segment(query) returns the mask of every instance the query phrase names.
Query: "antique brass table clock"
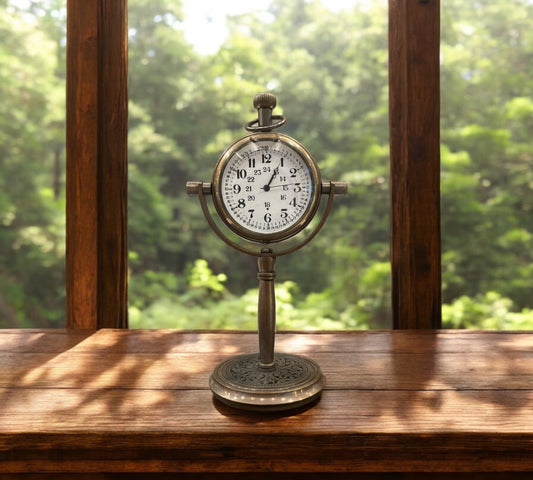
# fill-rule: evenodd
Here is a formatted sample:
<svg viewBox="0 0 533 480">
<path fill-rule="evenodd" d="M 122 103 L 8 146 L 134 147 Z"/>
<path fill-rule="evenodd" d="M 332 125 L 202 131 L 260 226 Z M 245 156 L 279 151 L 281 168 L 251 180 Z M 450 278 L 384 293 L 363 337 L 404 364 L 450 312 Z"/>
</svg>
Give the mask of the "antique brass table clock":
<svg viewBox="0 0 533 480">
<path fill-rule="evenodd" d="M 259 300 L 258 309 L 259 353 L 240 355 L 227 359 L 217 366 L 210 379 L 210 386 L 216 398 L 229 405 L 250 410 L 288 410 L 308 404 L 319 397 L 326 382 L 317 362 L 298 355 L 274 352 L 276 315 L 274 289 L 275 259 L 303 247 L 317 234 L 324 224 L 331 211 L 334 195 L 345 194 L 348 188 L 344 182 L 322 182 L 318 166 L 309 151 L 301 144 L 289 136 L 271 131 L 286 123 L 284 117 L 271 114 L 277 102 L 275 96 L 269 93 L 259 93 L 254 99 L 254 106 L 258 111 L 258 118 L 244 126 L 251 134 L 236 141 L 223 152 L 215 168 L 211 183 L 187 182 L 186 189 L 188 194 L 198 194 L 204 215 L 209 224 L 222 240 L 238 251 L 258 257 Z M 294 244 L 295 236 L 303 232 L 317 213 L 322 195 L 330 196 L 319 222 L 308 232 L 302 234 L 304 238 Z M 225 234 L 214 219 L 205 200 L 210 194 L 218 216 L 229 230 Z M 230 238 L 230 231 L 237 235 L 236 239 Z"/>
</svg>

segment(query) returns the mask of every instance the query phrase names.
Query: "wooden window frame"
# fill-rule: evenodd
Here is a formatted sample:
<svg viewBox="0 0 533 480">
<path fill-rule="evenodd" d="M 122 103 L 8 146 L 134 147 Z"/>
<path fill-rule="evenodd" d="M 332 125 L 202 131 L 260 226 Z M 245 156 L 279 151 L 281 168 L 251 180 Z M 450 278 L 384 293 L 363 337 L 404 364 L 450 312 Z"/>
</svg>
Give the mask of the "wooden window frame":
<svg viewBox="0 0 533 480">
<path fill-rule="evenodd" d="M 67 246 L 66 261 L 67 283 L 67 328 L 95 329 L 104 327 L 127 328 L 127 67 L 127 0 L 67 0 Z M 389 47 L 391 224 L 392 303 L 394 328 L 439 328 L 441 324 L 440 207 L 439 38 L 440 0 L 389 0 Z"/>
<path fill-rule="evenodd" d="M 67 82 L 66 248 L 67 328 L 93 329 L 106 327 L 127 328 L 127 105 L 128 101 L 127 78 L 127 0 L 67 0 Z"/>
<path fill-rule="evenodd" d="M 390 139 L 392 306 L 394 328 L 441 328 L 441 249 L 440 226 L 440 0 L 389 0 L 389 117 Z"/>
</svg>

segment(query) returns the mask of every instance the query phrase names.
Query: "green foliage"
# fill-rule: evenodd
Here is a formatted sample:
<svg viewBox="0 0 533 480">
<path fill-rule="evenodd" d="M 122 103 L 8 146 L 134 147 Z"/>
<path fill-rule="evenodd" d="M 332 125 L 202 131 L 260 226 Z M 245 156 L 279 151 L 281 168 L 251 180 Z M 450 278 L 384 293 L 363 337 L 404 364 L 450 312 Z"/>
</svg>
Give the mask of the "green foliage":
<svg viewBox="0 0 533 480">
<path fill-rule="evenodd" d="M 255 260 L 231 251 L 211 232 L 195 199 L 186 198 L 185 180 L 208 180 L 222 149 L 245 133 L 242 126 L 255 115 L 250 100 L 258 91 L 270 90 L 278 96 L 278 110 L 289 117 L 284 132 L 301 140 L 315 155 L 325 180 L 345 180 L 349 185 L 348 196 L 338 199 L 325 230 L 304 249 L 278 261 L 276 290 L 279 329 L 390 328 L 390 319 L 388 90 L 387 53 L 387 1 L 355 2 L 353 7 L 337 13 L 321 0 L 271 0 L 267 14 L 254 12 L 228 18 L 229 36 L 216 54 L 200 54 L 184 39 L 182 3 L 171 0 L 129 0 L 130 109 L 129 162 L 130 322 L 132 327 L 209 328 L 257 328 L 257 286 Z M 442 202 L 444 326 L 455 328 L 532 328 L 533 232 L 533 62 L 533 3 L 529 0 L 448 0 L 442 4 L 441 84 Z M 65 0 L 20 3 L 7 0 L 0 5 L 0 326 L 58 326 L 64 324 L 64 198 L 63 157 L 65 45 Z"/>
<path fill-rule="evenodd" d="M 499 294 L 495 292 L 489 292 L 483 295 L 479 295 L 474 298 L 466 296 L 462 296 L 455 300 L 449 305 L 443 305 L 443 328 L 460 328 L 483 329 L 514 330 L 529 330 L 533 329 L 533 309 L 523 309 L 519 312 L 512 312 L 513 302 L 508 298 L 503 297 Z"/>
<path fill-rule="evenodd" d="M 363 3 L 341 13 L 331 11 L 321 1 L 276 1 L 272 1 L 268 15 L 252 13 L 229 19 L 230 36 L 217 54 L 195 59 L 181 77 L 187 82 L 189 70 L 199 73 L 187 95 L 176 90 L 165 106 L 179 105 L 178 112 L 187 112 L 187 120 L 161 121 L 158 132 L 175 141 L 187 157 L 182 179 L 208 179 L 219 154 L 229 143 L 243 134 L 241 124 L 253 117 L 249 98 L 266 87 L 276 94 L 289 119 L 284 131 L 305 143 L 318 159 L 324 178 L 345 179 L 349 184 L 349 196 L 338 201 L 325 231 L 302 251 L 278 261 L 278 325 L 282 328 L 351 328 L 390 327 L 389 204 L 388 158 L 386 2 Z M 483 312 L 463 324 L 491 326 L 493 314 L 484 307 L 494 304 L 486 292 L 495 292 L 511 301 L 504 316 L 509 320 L 531 306 L 530 287 L 533 259 L 529 245 L 533 230 L 532 103 L 530 95 L 532 75 L 530 57 L 532 52 L 531 3 L 525 0 L 465 3 L 454 0 L 443 5 L 442 72 L 442 179 L 443 295 L 450 308 L 466 296 Z M 174 214 L 183 230 L 176 236 L 184 240 L 176 250 L 177 261 L 167 256 L 160 265 L 172 265 L 170 271 L 187 275 L 187 265 L 204 258 L 215 271 L 227 273 L 225 288 L 214 303 L 204 302 L 193 318 L 216 317 L 212 326 L 255 326 L 255 318 L 236 318 L 255 307 L 255 268 L 250 260 L 227 250 L 209 230 L 195 201 L 177 195 Z M 191 292 L 184 292 L 171 308 L 181 312 Z M 229 305 L 234 314 L 217 316 Z M 208 112 L 209 122 L 201 115 Z"/>
<path fill-rule="evenodd" d="M 41 17 L 42 23 L 37 21 L 33 11 L 22 13 L 13 7 L 2 5 L 0 11 L 0 95 L 2 102 L 0 113 L 0 327 L 33 326 L 64 326 L 64 278 L 63 267 L 64 245 L 64 180 L 61 171 L 63 152 L 64 82 L 60 77 L 63 70 L 59 63 L 61 57 L 60 48 L 55 39 L 61 37 L 61 28 L 46 15 Z M 55 11 L 60 18 L 57 2 L 50 2 L 49 12 Z"/>
<path fill-rule="evenodd" d="M 142 298 L 147 300 L 144 304 L 140 304 L 138 295 L 130 307 L 130 326 L 146 328 L 169 328 L 202 329 L 210 328 L 257 329 L 257 318 L 258 288 L 253 288 L 238 296 L 231 294 L 224 285 L 227 279 L 225 273 L 214 274 L 204 259 L 198 259 L 188 270 L 186 285 L 181 286 L 174 275 L 145 272 L 142 279 L 136 278 L 130 288 L 130 294 L 142 293 Z M 276 284 L 277 329 L 296 329 L 309 330 L 345 328 L 347 319 L 352 327 L 365 328 L 366 322 L 356 322 L 352 311 L 339 313 L 334 302 L 328 292 L 308 294 L 301 302 L 297 300 L 298 287 L 294 282 L 287 281 Z"/>
<path fill-rule="evenodd" d="M 136 300 L 130 305 L 130 326 L 148 328 L 174 328 L 195 329 L 218 328 L 256 328 L 257 304 L 257 292 L 255 292 L 255 305 L 250 299 L 254 297 L 253 292 L 242 296 L 231 295 L 225 287 L 226 275 L 222 273 L 214 274 L 205 260 L 199 259 L 187 268 L 187 282 L 181 283 L 174 274 L 147 272 L 132 279 L 129 295 L 135 295 Z"/>
</svg>

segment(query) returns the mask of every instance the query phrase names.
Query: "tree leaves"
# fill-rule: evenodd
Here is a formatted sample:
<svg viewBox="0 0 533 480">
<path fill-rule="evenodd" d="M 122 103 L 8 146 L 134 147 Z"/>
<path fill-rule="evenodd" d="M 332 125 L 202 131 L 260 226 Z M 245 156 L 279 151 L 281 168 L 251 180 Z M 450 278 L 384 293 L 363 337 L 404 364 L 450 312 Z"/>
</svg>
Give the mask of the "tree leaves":
<svg viewBox="0 0 533 480">
<path fill-rule="evenodd" d="M 254 327 L 256 284 L 254 259 L 232 252 L 210 231 L 197 202 L 184 194 L 186 180 L 210 180 L 215 163 L 226 146 L 244 134 L 243 124 L 253 118 L 252 96 L 267 89 L 278 95 L 277 112 L 288 116 L 284 132 L 297 138 L 312 151 L 326 180 L 347 180 L 349 193 L 338 201 L 324 231 L 304 250 L 278 261 L 279 325 L 294 328 L 390 327 L 388 131 L 387 2 L 356 2 L 352 8 L 333 12 L 324 1 L 272 0 L 267 13 L 235 15 L 228 20 L 229 37 L 215 54 L 199 54 L 184 36 L 182 4 L 169 0 L 129 0 L 130 57 L 129 208 L 131 325 L 135 326 L 218 327 Z M 441 88 L 443 286 L 445 326 L 459 327 L 533 327 L 531 298 L 533 217 L 533 27 L 533 4 L 528 0 L 481 0 L 474 2 L 448 0 L 442 7 Z M 26 10 L 9 2 L 0 3 L 0 200 L 0 325 L 63 325 L 64 184 L 58 169 L 63 161 L 65 24 L 62 1 L 30 2 Z"/>
</svg>

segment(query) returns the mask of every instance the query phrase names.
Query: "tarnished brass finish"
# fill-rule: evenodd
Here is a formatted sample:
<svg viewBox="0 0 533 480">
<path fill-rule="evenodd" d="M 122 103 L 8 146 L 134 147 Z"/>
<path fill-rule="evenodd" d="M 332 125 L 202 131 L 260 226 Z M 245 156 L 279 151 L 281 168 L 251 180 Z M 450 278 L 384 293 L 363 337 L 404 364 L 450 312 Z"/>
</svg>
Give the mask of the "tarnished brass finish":
<svg viewBox="0 0 533 480">
<path fill-rule="evenodd" d="M 192 195 L 199 194 L 199 188 L 201 189 L 201 193 L 205 195 L 211 195 L 212 192 L 211 183 L 206 182 L 208 183 L 193 181 L 188 181 L 186 184 L 186 192 L 188 195 Z"/>
<path fill-rule="evenodd" d="M 345 195 L 347 192 L 347 182 L 326 182 L 322 184 L 321 190 L 322 194 Z"/>
<path fill-rule="evenodd" d="M 286 122 L 285 117 L 280 115 L 272 115 L 273 110 L 277 104 L 277 99 L 273 94 L 267 92 L 258 94 L 254 97 L 253 102 L 254 108 L 256 108 L 258 112 L 258 118 L 244 125 L 246 130 L 254 133 L 261 132 L 268 132 L 280 127 Z"/>
<path fill-rule="evenodd" d="M 219 364 L 215 369 L 210 379 L 210 387 L 216 398 L 228 405 L 242 409 L 260 411 L 275 411 L 292 410 L 309 404 L 318 399 L 325 385 L 325 379 L 317 363 L 310 359 L 303 356 L 281 353 L 275 353 L 272 368 L 264 368 L 261 364 L 258 354 L 248 354 L 231 357 Z"/>
<path fill-rule="evenodd" d="M 275 293 L 274 288 L 275 270 L 275 258 L 270 256 L 262 256 L 258 258 L 258 272 L 257 276 L 259 281 L 258 302 L 258 322 L 260 358 L 259 365 L 264 368 L 274 367 L 274 351 L 276 320 Z"/>
<path fill-rule="evenodd" d="M 318 233 L 324 226 L 332 208 L 335 195 L 343 195 L 347 191 L 346 182 L 328 182 L 322 184 L 322 194 L 328 194 L 328 200 L 320 221 L 304 239 L 297 244 L 289 247 L 283 247 L 283 242 L 273 243 L 269 243 L 268 256 L 278 257 L 292 253 L 308 244 Z M 231 247 L 243 253 L 251 255 L 260 256 L 265 255 L 263 247 L 264 244 L 250 243 L 243 243 L 242 245 L 231 240 L 223 233 L 213 219 L 209 210 L 205 196 L 211 194 L 211 183 L 193 182 L 187 182 L 187 186 L 189 195 L 196 194 L 199 196 L 201 206 L 206 220 L 218 237 Z"/>
<path fill-rule="evenodd" d="M 239 139 L 227 148 L 221 156 L 215 168 L 212 179 L 212 184 L 213 203 L 222 221 L 236 234 L 250 240 L 260 242 L 276 242 L 289 238 L 304 229 L 313 218 L 320 203 L 321 189 L 321 175 L 315 160 L 305 147 L 291 137 L 278 133 L 269 132 L 255 134 Z M 299 154 L 306 164 L 313 180 L 313 186 L 312 199 L 302 217 L 288 228 L 280 232 L 266 233 L 254 232 L 242 225 L 238 221 L 226 207 L 223 200 L 222 174 L 228 162 L 244 146 L 249 143 L 256 143 L 262 141 L 281 142 Z"/>
<path fill-rule="evenodd" d="M 210 379 L 210 387 L 216 398 L 230 406 L 251 410 L 288 410 L 306 405 L 319 398 L 325 384 L 325 379 L 317 363 L 307 358 L 295 355 L 275 353 L 276 308 L 274 287 L 276 258 L 293 252 L 308 244 L 323 227 L 331 211 L 335 195 L 347 194 L 346 182 L 322 182 L 319 169 L 310 152 L 292 137 L 271 131 L 286 122 L 284 117 L 271 115 L 276 103 L 275 95 L 263 93 L 254 97 L 254 106 L 258 111 L 258 118 L 245 126 L 252 134 L 236 141 L 223 152 L 215 168 L 211 182 L 186 182 L 186 192 L 190 195 L 198 195 L 204 216 L 215 233 L 227 244 L 238 251 L 257 257 L 259 286 L 258 311 L 259 353 L 231 357 L 217 366 Z M 258 190 L 262 196 L 261 204 L 252 204 L 249 217 L 243 217 L 241 208 L 246 200 L 240 196 L 248 180 L 242 162 L 246 161 L 246 168 L 253 169 L 258 167 L 254 158 L 240 156 L 247 146 L 260 145 L 271 145 L 272 158 L 277 158 L 275 165 L 265 166 L 265 175 L 258 173 L 250 181 L 261 186 Z M 297 201 L 298 193 L 291 193 L 292 202 L 286 198 L 277 211 L 278 224 L 271 228 L 272 209 L 261 210 L 264 202 L 279 202 L 282 192 L 303 192 Z M 210 195 L 218 216 L 228 229 L 239 237 L 239 242 L 232 239 L 216 223 L 205 199 Z M 311 229 L 305 229 L 317 213 L 322 195 L 328 195 L 328 200 L 318 223 Z M 258 227 L 255 218 L 251 227 L 254 208 L 260 210 L 266 224 Z M 291 245 L 290 239 L 305 230 L 307 234 Z M 301 180 L 288 178 L 295 177 L 298 171 L 305 172 Z M 234 188 L 238 195 L 238 203 L 231 195 Z M 254 197 L 254 187 L 250 185 L 248 192 Z M 273 197 L 269 197 L 275 188 L 278 193 Z M 225 198 L 229 203 L 232 211 L 226 207 Z M 284 181 L 272 181 L 283 176 Z M 290 205 L 294 206 L 289 216 Z"/>
</svg>

